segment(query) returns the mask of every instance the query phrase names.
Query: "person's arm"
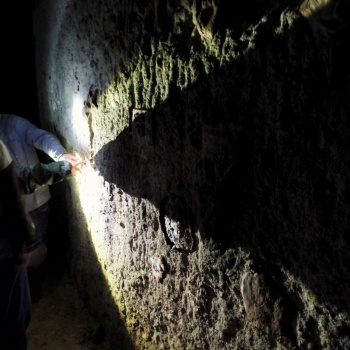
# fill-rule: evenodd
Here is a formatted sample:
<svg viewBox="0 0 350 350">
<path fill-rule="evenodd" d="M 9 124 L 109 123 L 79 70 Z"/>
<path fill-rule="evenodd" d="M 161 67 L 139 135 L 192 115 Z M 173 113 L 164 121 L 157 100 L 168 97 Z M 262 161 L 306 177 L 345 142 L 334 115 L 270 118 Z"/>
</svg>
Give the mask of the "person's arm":
<svg viewBox="0 0 350 350">
<path fill-rule="evenodd" d="M 16 133 L 27 143 L 49 155 L 53 160 L 58 161 L 60 157 L 64 154 L 68 154 L 69 153 L 61 143 L 57 137 L 53 134 L 36 126 L 26 119 L 19 116 L 13 116 L 15 119 L 15 123 Z"/>
<path fill-rule="evenodd" d="M 66 161 L 60 161 L 56 162 L 52 162 L 47 164 L 42 163 L 38 163 L 31 166 L 16 166 L 16 173 L 19 180 L 24 193 L 27 194 L 34 192 L 37 188 L 43 185 L 53 185 L 67 178 L 71 177 L 72 174 L 70 162 Z"/>
<path fill-rule="evenodd" d="M 81 165 L 85 163 L 78 157 L 68 152 L 56 136 L 49 132 L 39 128 L 35 125 L 30 122 L 26 119 L 18 116 L 13 116 L 14 120 L 14 124 L 17 134 L 28 144 L 32 145 L 33 147 L 42 151 L 52 158 L 55 161 L 68 161 L 72 166 L 72 170 L 80 171 Z"/>
</svg>

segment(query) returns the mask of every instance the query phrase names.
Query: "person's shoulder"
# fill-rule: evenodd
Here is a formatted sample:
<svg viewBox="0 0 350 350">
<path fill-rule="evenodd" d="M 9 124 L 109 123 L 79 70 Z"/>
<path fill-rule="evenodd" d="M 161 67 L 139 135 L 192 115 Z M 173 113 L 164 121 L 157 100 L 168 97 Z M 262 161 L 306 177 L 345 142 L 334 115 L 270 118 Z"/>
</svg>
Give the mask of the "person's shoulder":
<svg viewBox="0 0 350 350">
<path fill-rule="evenodd" d="M 0 114 L 0 121 L 2 120 L 4 122 L 10 123 L 25 122 L 29 122 L 28 119 L 24 118 L 24 117 L 13 114 Z"/>
<path fill-rule="evenodd" d="M 0 171 L 4 169 L 9 166 L 12 160 L 8 150 L 4 143 L 0 139 Z"/>
<path fill-rule="evenodd" d="M 23 130 L 27 130 L 28 128 L 35 129 L 38 127 L 35 125 L 30 121 L 26 118 L 21 116 L 16 115 L 12 114 L 14 115 L 8 115 L 8 126 L 10 129 Z"/>
</svg>

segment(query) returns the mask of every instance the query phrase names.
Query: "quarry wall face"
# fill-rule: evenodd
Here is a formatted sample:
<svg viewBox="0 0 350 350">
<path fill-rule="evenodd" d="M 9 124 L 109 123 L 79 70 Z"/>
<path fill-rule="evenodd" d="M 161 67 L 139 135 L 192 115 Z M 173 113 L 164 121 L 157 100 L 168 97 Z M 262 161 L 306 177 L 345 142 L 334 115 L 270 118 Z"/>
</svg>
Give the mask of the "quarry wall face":
<svg viewBox="0 0 350 350">
<path fill-rule="evenodd" d="M 62 215 L 60 224 L 69 240 L 69 265 L 79 293 L 103 327 L 111 349 L 344 349 L 350 347 L 349 289 L 349 149 L 348 145 L 350 76 L 348 67 L 349 21 L 347 2 L 337 1 L 280 2 L 257 0 L 232 5 L 230 1 L 168 0 L 159 1 L 123 0 L 32 0 L 40 116 L 43 127 L 55 133 L 70 151 L 78 154 L 88 162 L 82 174 L 62 187 L 52 200 Z"/>
</svg>

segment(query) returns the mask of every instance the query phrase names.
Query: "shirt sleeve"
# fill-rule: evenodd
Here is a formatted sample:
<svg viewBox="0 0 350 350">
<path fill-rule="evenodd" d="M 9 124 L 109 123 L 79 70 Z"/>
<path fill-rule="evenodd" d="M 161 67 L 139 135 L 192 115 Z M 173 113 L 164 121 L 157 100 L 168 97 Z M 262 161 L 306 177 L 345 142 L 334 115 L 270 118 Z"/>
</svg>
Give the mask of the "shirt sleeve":
<svg viewBox="0 0 350 350">
<path fill-rule="evenodd" d="M 18 135 L 25 140 L 25 142 L 42 151 L 48 155 L 54 160 L 57 161 L 62 154 L 68 153 L 59 140 L 56 136 L 49 132 L 45 130 L 39 128 L 35 125 L 30 122 L 26 119 L 18 116 L 16 116 L 16 131 Z"/>
<path fill-rule="evenodd" d="M 58 161 L 46 164 L 42 163 L 38 163 L 30 166 L 16 166 L 16 173 L 19 180 L 22 188 L 25 194 L 33 193 L 36 189 L 43 185 L 53 185 L 72 176 L 71 172 L 70 165 L 68 161 Z"/>
</svg>

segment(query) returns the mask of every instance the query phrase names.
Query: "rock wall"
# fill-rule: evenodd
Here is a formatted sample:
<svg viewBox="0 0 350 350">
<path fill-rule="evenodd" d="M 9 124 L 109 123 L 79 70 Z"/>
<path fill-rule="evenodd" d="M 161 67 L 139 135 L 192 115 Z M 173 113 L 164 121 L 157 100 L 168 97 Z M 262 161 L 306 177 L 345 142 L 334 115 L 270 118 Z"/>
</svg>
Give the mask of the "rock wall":
<svg viewBox="0 0 350 350">
<path fill-rule="evenodd" d="M 37 79 L 41 121 L 46 128 L 56 133 L 70 150 L 83 156 L 88 162 L 83 174 L 68 184 L 55 200 L 62 216 L 60 223 L 68 235 L 70 267 L 82 297 L 103 327 L 112 349 L 341 349 L 350 347 L 349 287 L 349 148 L 346 140 L 349 136 L 349 105 L 350 79 L 347 48 L 349 43 L 349 4 L 341 1 L 276 2 L 267 0 L 246 1 L 237 8 L 229 1 L 169 0 L 146 2 L 139 0 L 32 0 L 36 52 Z"/>
</svg>

